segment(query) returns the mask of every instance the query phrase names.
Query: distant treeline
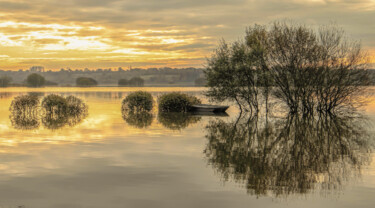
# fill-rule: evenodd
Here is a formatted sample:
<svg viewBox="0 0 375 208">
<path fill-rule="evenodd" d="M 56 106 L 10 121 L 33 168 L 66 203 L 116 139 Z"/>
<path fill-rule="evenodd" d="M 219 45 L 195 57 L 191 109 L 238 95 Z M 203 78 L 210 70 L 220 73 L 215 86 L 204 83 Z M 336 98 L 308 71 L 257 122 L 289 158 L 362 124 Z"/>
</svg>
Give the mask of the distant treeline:
<svg viewBox="0 0 375 208">
<path fill-rule="evenodd" d="M 72 86 L 77 86 L 77 78 L 90 78 L 96 81 L 99 86 L 143 86 L 166 86 L 170 85 L 181 86 L 199 86 L 204 85 L 203 73 L 203 69 L 199 68 L 152 68 L 144 69 L 136 68 L 127 70 L 123 70 L 121 67 L 116 70 L 108 69 L 98 69 L 94 70 L 84 69 L 85 70 L 79 69 L 74 70 L 68 69 L 63 69 L 56 71 L 36 72 L 45 78 L 45 85 Z M 28 70 L 10 71 L 0 70 L 0 83 L 3 78 L 4 85 L 11 86 L 27 86 L 27 80 L 28 76 L 34 73 Z"/>
</svg>

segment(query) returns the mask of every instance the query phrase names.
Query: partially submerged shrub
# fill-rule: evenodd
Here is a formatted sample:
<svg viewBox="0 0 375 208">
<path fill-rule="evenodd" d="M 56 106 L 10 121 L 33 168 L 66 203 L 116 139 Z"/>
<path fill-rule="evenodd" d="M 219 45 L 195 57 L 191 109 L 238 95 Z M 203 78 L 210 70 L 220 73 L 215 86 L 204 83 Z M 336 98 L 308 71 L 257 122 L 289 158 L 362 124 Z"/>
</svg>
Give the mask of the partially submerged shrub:
<svg viewBox="0 0 375 208">
<path fill-rule="evenodd" d="M 23 96 L 19 96 L 15 97 L 11 104 L 10 109 L 10 119 L 13 127 L 17 129 L 24 129 L 29 130 L 34 129 L 39 127 L 39 119 L 38 115 L 39 109 L 38 110 L 39 99 L 37 96 L 29 95 L 21 95 Z"/>
<path fill-rule="evenodd" d="M 165 94 L 159 97 L 158 99 L 159 107 L 159 111 L 162 112 L 188 112 L 191 108 L 192 105 L 196 104 L 200 104 L 201 102 L 197 97 L 182 93 L 178 92 L 174 92 L 166 94 Z"/>
<path fill-rule="evenodd" d="M 136 113 L 134 112 L 129 112 L 123 111 L 122 116 L 125 121 L 130 125 L 139 128 L 145 128 L 151 125 L 152 123 L 153 118 L 153 114 L 145 111 Z"/>
<path fill-rule="evenodd" d="M 68 125 L 73 126 L 81 122 L 88 114 L 87 109 L 88 111 L 87 105 L 80 99 L 74 96 L 69 96 L 65 98 L 61 96 L 52 94 L 44 98 L 42 102 L 42 107 L 44 111 L 44 115 L 42 119 L 42 122 L 45 127 L 49 129 L 57 129 L 62 127 L 68 124 Z"/>
<path fill-rule="evenodd" d="M 11 112 L 20 113 L 24 114 L 37 113 L 38 108 L 37 108 L 39 103 L 39 99 L 37 96 L 31 95 L 22 95 L 14 98 L 11 104 L 10 109 Z"/>
<path fill-rule="evenodd" d="M 167 112 L 169 113 L 164 112 L 160 112 L 158 116 L 158 121 L 165 127 L 172 130 L 180 130 L 185 128 L 192 124 L 197 123 L 199 120 L 200 122 L 201 117 L 192 116 L 192 115 L 188 113 L 178 112 Z"/>
<path fill-rule="evenodd" d="M 80 99 L 74 96 L 69 96 L 65 98 L 67 103 L 67 113 L 70 115 L 74 115 L 87 113 L 88 108 L 86 104 Z"/>
<path fill-rule="evenodd" d="M 129 94 L 122 102 L 122 110 L 125 111 L 136 112 L 134 113 L 141 112 L 147 112 L 152 110 L 153 106 L 153 98 L 151 94 L 147 92 L 143 91 L 139 91 Z"/>
<path fill-rule="evenodd" d="M 68 105 L 66 99 L 60 95 L 52 94 L 45 97 L 42 102 L 42 108 L 46 114 L 50 114 L 54 115 L 61 114 L 66 114 Z"/>
</svg>

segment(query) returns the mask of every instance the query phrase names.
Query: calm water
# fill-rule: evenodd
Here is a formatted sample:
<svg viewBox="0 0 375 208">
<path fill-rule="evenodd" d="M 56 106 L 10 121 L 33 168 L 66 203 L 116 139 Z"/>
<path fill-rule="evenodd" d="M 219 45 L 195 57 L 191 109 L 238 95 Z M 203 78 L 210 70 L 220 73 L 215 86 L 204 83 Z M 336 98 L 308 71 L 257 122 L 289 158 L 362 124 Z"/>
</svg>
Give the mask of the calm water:
<svg viewBox="0 0 375 208">
<path fill-rule="evenodd" d="M 133 88 L 60 88 L 38 89 L 9 88 L 0 90 L 0 207 L 47 208 L 67 208 L 90 207 L 94 208 L 113 207 L 255 207 L 375 207 L 375 170 L 374 155 L 370 151 L 373 145 L 375 104 L 370 103 L 364 110 L 365 118 L 350 118 L 346 117 L 324 120 L 275 117 L 267 121 L 261 118 L 257 120 L 244 118 L 237 119 L 238 112 L 234 106 L 228 110 L 228 116 L 174 115 L 158 115 L 156 109 L 152 116 L 141 121 L 136 118 L 124 120 L 121 113 L 121 100 L 130 92 L 139 89 Z M 64 95 L 74 95 L 83 99 L 89 107 L 88 116 L 77 122 L 55 125 L 51 125 L 40 120 L 38 124 L 28 128 L 24 128 L 11 122 L 9 108 L 12 99 L 19 94 L 32 93 L 42 96 L 52 93 Z M 155 96 L 168 91 L 183 91 L 200 96 L 203 88 L 143 88 Z"/>
</svg>

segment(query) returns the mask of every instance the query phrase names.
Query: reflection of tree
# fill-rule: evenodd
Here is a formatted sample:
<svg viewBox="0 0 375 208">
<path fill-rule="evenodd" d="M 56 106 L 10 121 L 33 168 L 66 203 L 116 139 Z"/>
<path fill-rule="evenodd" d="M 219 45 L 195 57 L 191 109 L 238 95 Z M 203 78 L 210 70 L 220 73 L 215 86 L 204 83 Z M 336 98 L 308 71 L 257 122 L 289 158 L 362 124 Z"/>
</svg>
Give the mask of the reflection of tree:
<svg viewBox="0 0 375 208">
<path fill-rule="evenodd" d="M 163 112 L 158 114 L 158 121 L 165 127 L 174 130 L 180 130 L 185 128 L 192 124 L 197 123 L 199 120 L 200 122 L 201 117 L 194 116 L 188 113 L 172 112 Z"/>
<path fill-rule="evenodd" d="M 131 111 L 130 112 L 122 111 L 122 116 L 125 121 L 130 125 L 139 128 L 146 128 L 152 124 L 153 118 L 153 114 L 149 112 L 143 111 L 139 112 L 135 112 Z"/>
<path fill-rule="evenodd" d="M 307 193 L 320 184 L 322 188 L 327 190 L 339 188 L 352 174 L 359 174 L 362 166 L 369 161 L 368 151 L 369 147 L 368 142 L 369 136 L 360 124 L 360 119 L 333 117 L 322 117 L 290 116 L 285 119 L 281 119 L 272 123 L 267 121 L 260 122 L 258 118 L 240 119 L 233 123 L 227 123 L 220 121 L 211 122 L 207 128 L 208 132 L 207 136 L 208 142 L 205 153 L 209 163 L 215 168 L 225 181 L 232 179 L 239 183 L 245 183 L 249 194 L 258 195 L 264 195 L 270 192 L 276 195 L 285 195 L 295 193 Z"/>
<path fill-rule="evenodd" d="M 39 101 L 38 97 L 30 95 L 22 95 L 20 96 L 15 97 L 11 104 L 10 109 L 10 119 L 13 127 L 17 129 L 20 129 L 29 130 L 38 128 L 40 124 L 39 121 L 39 115 L 38 117 L 39 109 L 38 107 Z"/>
</svg>

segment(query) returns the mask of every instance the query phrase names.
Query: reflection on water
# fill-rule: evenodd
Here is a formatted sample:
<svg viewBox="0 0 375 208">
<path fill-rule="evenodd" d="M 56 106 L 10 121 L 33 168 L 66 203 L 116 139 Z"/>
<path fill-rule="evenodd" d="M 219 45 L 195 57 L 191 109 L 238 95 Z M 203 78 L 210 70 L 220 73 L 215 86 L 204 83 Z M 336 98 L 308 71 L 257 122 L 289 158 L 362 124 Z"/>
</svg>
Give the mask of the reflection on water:
<svg viewBox="0 0 375 208">
<path fill-rule="evenodd" d="M 284 119 L 276 119 L 272 121 L 262 120 L 257 117 L 242 117 L 232 122 L 227 123 L 221 120 L 211 121 L 207 127 L 207 135 L 208 143 L 204 151 L 209 164 L 220 174 L 224 181 L 232 179 L 238 183 L 244 184 L 249 194 L 259 196 L 270 193 L 277 196 L 298 193 L 308 193 L 317 188 L 324 190 L 340 189 L 344 183 L 360 175 L 362 166 L 370 163 L 370 153 L 369 140 L 370 136 L 362 126 L 365 122 L 364 118 L 325 116 L 321 117 L 290 115 Z"/>
<path fill-rule="evenodd" d="M 173 130 L 180 130 L 188 127 L 188 126 L 198 122 L 201 120 L 201 116 L 196 116 L 189 113 L 171 112 L 160 112 L 158 115 L 158 121 L 166 128 Z"/>
<path fill-rule="evenodd" d="M 309 118 L 297 117 L 273 118 L 267 121 L 261 118 L 250 118 L 242 117 L 237 121 L 237 109 L 233 107 L 229 108 L 227 114 L 166 114 L 124 115 L 121 111 L 121 100 L 131 92 L 141 90 L 137 88 L 61 88 L 29 89 L 7 88 L 5 92 L 0 91 L 0 207 L 52 208 L 61 207 L 120 208 L 124 207 L 187 208 L 193 207 L 236 208 L 261 207 L 305 208 L 324 207 L 361 207 L 372 208 L 375 203 L 375 165 L 366 166 L 370 161 L 368 140 L 375 131 L 370 127 L 362 125 L 367 121 L 362 118 L 339 117 L 335 118 Z M 75 117 L 60 115 L 46 117 L 39 104 L 34 117 L 28 117 L 8 110 L 16 96 L 34 93 L 41 99 L 52 93 L 65 97 L 72 95 L 84 100 L 89 109 L 86 117 Z M 194 89 L 186 88 L 142 88 L 152 93 L 154 98 L 166 92 L 181 91 L 196 95 L 206 103 L 201 88 Z M 373 103 L 365 115 L 373 120 L 375 107 Z M 331 190 L 334 195 L 320 196 L 318 190 Z M 280 199 L 275 200 L 272 194 L 288 196 L 287 203 Z M 11 116 L 26 119 L 27 126 L 22 119 L 12 121 Z M 14 128 L 14 121 L 19 122 L 18 128 Z M 227 180 L 224 187 L 219 179 Z M 39 126 L 34 126 L 33 122 L 39 122 Z M 356 180 L 360 175 L 363 181 Z M 309 193 L 302 196 L 298 193 Z M 25 131 L 23 128 L 34 129 Z"/>
<path fill-rule="evenodd" d="M 45 114 L 42 118 L 42 123 L 45 128 L 50 129 L 52 130 L 61 128 L 68 125 L 68 126 L 72 127 L 80 123 L 87 117 L 87 113 L 85 111 L 84 113 L 76 114 L 68 114 L 64 113 L 56 114 Z"/>
<path fill-rule="evenodd" d="M 21 95 L 14 98 L 9 109 L 10 111 L 10 118 L 12 126 L 16 129 L 30 130 L 37 129 L 40 125 L 40 119 L 44 127 L 48 129 L 58 129 L 68 125 L 72 127 L 80 123 L 87 117 L 88 113 L 88 108 L 86 104 L 80 99 L 73 96 L 69 96 L 65 98 L 53 94 L 46 97 L 45 98 L 42 103 L 42 112 L 40 109 L 39 102 L 39 98 L 40 94 L 32 93 L 26 95 Z"/>
<path fill-rule="evenodd" d="M 139 128 L 145 128 L 149 127 L 152 123 L 154 117 L 152 113 L 150 112 L 143 111 L 141 112 L 132 112 L 134 111 L 128 112 L 123 110 L 122 113 L 122 118 L 131 126 L 133 126 Z"/>
</svg>

